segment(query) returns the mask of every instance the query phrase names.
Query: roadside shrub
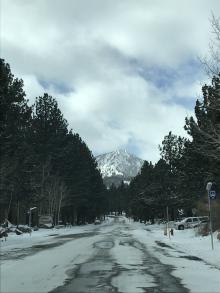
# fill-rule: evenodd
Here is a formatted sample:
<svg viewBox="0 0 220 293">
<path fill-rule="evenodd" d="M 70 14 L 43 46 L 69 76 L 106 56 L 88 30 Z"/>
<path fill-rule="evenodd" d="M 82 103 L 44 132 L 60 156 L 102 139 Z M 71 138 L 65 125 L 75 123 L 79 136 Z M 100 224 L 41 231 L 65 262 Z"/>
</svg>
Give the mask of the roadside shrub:
<svg viewBox="0 0 220 293">
<path fill-rule="evenodd" d="M 209 227 L 209 223 L 204 223 L 202 224 L 196 228 L 195 227 L 196 235 L 197 236 L 208 236 L 210 231 Z"/>
<path fill-rule="evenodd" d="M 220 231 L 217 235 L 217 238 L 220 242 Z"/>
<path fill-rule="evenodd" d="M 212 219 L 212 225 L 213 231 L 216 231 L 220 229 L 220 204 L 219 200 L 213 200 L 211 201 Z M 197 207 L 197 212 L 198 216 L 204 216 L 208 215 L 208 200 L 207 198 L 203 198 L 202 200 L 198 202 Z"/>
<path fill-rule="evenodd" d="M 216 200 L 215 200 L 211 202 L 212 206 L 212 217 L 213 227 L 213 231 L 216 231 L 220 229 L 220 202 Z"/>
</svg>

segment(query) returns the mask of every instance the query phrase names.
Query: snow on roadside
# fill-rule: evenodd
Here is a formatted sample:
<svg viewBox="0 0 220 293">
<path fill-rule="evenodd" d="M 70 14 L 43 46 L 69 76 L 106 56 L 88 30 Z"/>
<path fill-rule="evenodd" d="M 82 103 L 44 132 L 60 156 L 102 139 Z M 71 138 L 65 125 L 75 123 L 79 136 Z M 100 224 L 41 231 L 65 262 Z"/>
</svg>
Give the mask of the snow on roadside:
<svg viewBox="0 0 220 293">
<path fill-rule="evenodd" d="M 212 250 L 211 245 L 211 237 L 209 236 L 203 237 L 205 236 L 196 236 L 196 229 L 188 229 L 179 231 L 174 229 L 174 236 L 170 236 L 170 239 L 168 236 L 164 236 L 164 225 L 154 225 L 155 227 L 148 226 L 152 233 L 155 240 L 161 241 L 173 247 L 177 250 L 179 250 L 186 253 L 186 254 L 196 256 L 203 259 L 204 261 L 217 267 L 220 269 L 220 242 L 217 238 L 217 232 L 213 233 L 214 246 L 214 250 Z"/>
<path fill-rule="evenodd" d="M 55 228 L 49 229 L 39 229 L 38 231 L 34 231 L 30 234 L 28 233 L 24 233 L 21 235 L 17 235 L 14 233 L 9 233 L 9 234 L 6 241 L 0 241 L 0 247 L 1 253 L 7 252 L 11 250 L 18 249 L 20 249 L 30 247 L 35 244 L 37 244 L 50 243 L 54 241 L 56 236 L 66 235 L 71 234 L 78 234 L 87 232 L 91 232 L 97 227 L 93 224 L 87 224 L 89 225 L 64 227 L 59 229 Z M 103 227 L 107 225 L 114 219 L 110 218 L 106 218 L 106 219 L 99 227 Z"/>
<path fill-rule="evenodd" d="M 193 292 L 220 292 L 220 241 L 217 240 L 215 234 L 214 241 L 215 250 L 211 251 L 211 242 L 210 237 L 203 237 L 195 236 L 195 231 L 192 229 L 181 231 L 174 230 L 174 236 L 170 238 L 164 235 L 164 225 L 159 225 L 145 226 L 142 224 L 135 224 L 137 229 L 132 232 L 134 237 L 144 244 L 148 250 L 152 252 L 162 263 L 166 264 L 173 265 L 175 269 L 172 273 L 175 276 L 181 279 L 183 284 Z"/>
<path fill-rule="evenodd" d="M 14 233 L 9 233 L 9 236 L 8 236 L 6 241 L 2 241 L 0 245 L 1 251 L 2 252 L 7 251 L 13 249 L 24 248 L 34 245 L 32 244 L 42 243 L 46 242 L 47 243 L 53 240 L 56 236 L 60 235 L 64 235 L 82 233 L 90 229 L 86 226 L 73 226 L 75 227 L 56 229 L 57 228 L 49 229 L 40 229 L 37 231 L 33 231 L 30 235 L 29 233 L 25 233 L 21 235 L 17 235 Z"/>
</svg>

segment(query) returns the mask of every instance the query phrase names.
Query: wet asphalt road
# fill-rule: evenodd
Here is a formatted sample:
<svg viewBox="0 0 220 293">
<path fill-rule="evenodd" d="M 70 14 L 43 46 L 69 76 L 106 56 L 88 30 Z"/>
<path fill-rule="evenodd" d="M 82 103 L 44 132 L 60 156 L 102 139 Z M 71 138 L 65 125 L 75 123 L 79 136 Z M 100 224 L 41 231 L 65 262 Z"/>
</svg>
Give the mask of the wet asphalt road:
<svg viewBox="0 0 220 293">
<path fill-rule="evenodd" d="M 162 264 L 159 259 L 155 258 L 147 249 L 144 245 L 133 238 L 130 232 L 132 228 L 124 223 L 119 223 L 117 217 L 111 229 L 106 231 L 100 227 L 96 232 L 100 229 L 100 234 L 102 234 L 102 240 L 94 241 L 91 257 L 85 262 L 80 264 L 74 264 L 73 268 L 67 271 L 67 278 L 64 285 L 57 288 L 50 293 L 99 293 L 117 292 L 136 293 L 147 292 L 152 293 L 167 292 L 171 293 L 186 292 L 190 292 L 181 284 L 181 280 L 175 277 L 171 274 L 174 268 L 171 266 Z M 90 234 L 85 237 L 91 237 Z"/>
</svg>

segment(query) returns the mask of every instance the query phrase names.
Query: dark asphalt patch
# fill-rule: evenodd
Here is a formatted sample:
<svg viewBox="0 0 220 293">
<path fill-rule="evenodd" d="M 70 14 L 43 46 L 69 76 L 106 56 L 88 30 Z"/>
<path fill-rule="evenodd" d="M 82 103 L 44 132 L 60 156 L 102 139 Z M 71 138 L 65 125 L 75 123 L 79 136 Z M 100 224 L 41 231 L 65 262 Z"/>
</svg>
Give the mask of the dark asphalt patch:
<svg viewBox="0 0 220 293">
<path fill-rule="evenodd" d="M 1 261 L 8 260 L 19 260 L 31 255 L 33 255 L 43 250 L 54 248 L 62 245 L 69 241 L 80 238 L 85 237 L 91 237 L 98 234 L 97 232 L 90 232 L 88 233 L 80 233 L 76 234 L 62 235 L 55 237 L 53 242 L 49 243 L 36 244 L 26 248 L 18 248 L 14 249 L 9 252 L 1 252 L 0 250 L 0 255 Z"/>
<path fill-rule="evenodd" d="M 123 233 L 113 233 L 119 230 L 112 232 L 112 236 L 94 243 L 93 247 L 96 249 L 96 252 L 91 258 L 85 262 L 76 266 L 72 271 L 67 273 L 68 276 L 64 284 L 51 291 L 51 293 L 88 293 L 86 292 L 95 293 L 107 293 L 112 292 L 117 293 L 121 292 L 119 288 L 114 286 L 117 284 L 117 278 L 124 274 L 132 280 L 132 276 L 138 274 L 151 276 L 155 281 L 155 285 L 153 288 L 151 282 L 149 283 L 149 287 L 136 287 L 142 289 L 136 292 L 161 293 L 172 293 L 187 293 L 190 291 L 181 284 L 181 279 L 173 276 L 172 272 L 175 268 L 170 265 L 164 265 L 158 259 L 151 255 L 145 246 L 141 243 L 133 238 L 123 237 Z M 117 238 L 120 239 L 119 244 L 125 247 L 130 246 L 139 250 L 142 252 L 143 262 L 142 264 L 138 264 L 130 269 L 123 266 L 115 262 L 111 257 L 109 253 Z M 116 278 L 116 284 L 114 281 Z"/>
<path fill-rule="evenodd" d="M 144 228 L 145 231 L 152 233 L 152 232 L 153 231 L 148 228 Z"/>
<path fill-rule="evenodd" d="M 161 247 L 172 249 L 174 249 L 174 248 L 160 241 L 155 241 L 156 244 Z"/>
<path fill-rule="evenodd" d="M 41 244 L 37 244 L 27 248 L 15 249 L 14 249 L 9 252 L 1 252 L 0 255 L 1 260 L 18 260 L 23 259 L 23 258 L 34 254 L 42 250 L 49 249 L 50 249 L 61 245 L 65 243 L 62 241 L 58 241 L 60 242 L 56 242 Z"/>
<path fill-rule="evenodd" d="M 152 288 L 154 290 L 153 292 L 159 293 L 163 292 L 176 293 L 188 293 L 189 291 L 188 289 L 184 287 L 181 283 L 181 279 L 172 275 L 172 270 L 173 272 L 174 268 L 172 265 L 165 265 L 160 262 L 160 260 L 150 254 L 146 247 L 143 244 L 136 240 L 133 240 L 133 243 L 131 240 L 130 244 L 143 252 L 145 256 L 143 260 L 143 267 L 145 267 L 146 268 L 142 270 L 146 272 L 146 274 L 147 274 L 152 276 L 156 281 L 157 287 L 151 288 L 144 288 L 145 292 L 152 292 Z M 166 244 L 162 242 L 158 241 L 157 245 L 163 244 L 161 245 Z M 169 249 L 170 248 L 173 249 L 171 246 L 167 245 Z"/>
<path fill-rule="evenodd" d="M 56 239 L 72 239 L 85 237 L 94 236 L 98 234 L 97 232 L 87 232 L 85 233 L 77 233 L 73 234 L 61 235 L 57 236 Z"/>
<path fill-rule="evenodd" d="M 189 260 L 202 261 L 202 262 L 204 261 L 200 258 L 195 256 L 179 256 L 179 258 L 184 258 Z"/>
<path fill-rule="evenodd" d="M 118 293 L 118 290 L 111 285 L 111 280 L 115 273 L 113 269 L 114 264 L 112 260 L 109 255 L 109 250 L 115 245 L 111 239 L 106 239 L 106 240 L 95 242 L 93 245 L 97 253 L 85 262 L 81 264 L 79 264 L 71 270 L 66 271 L 67 276 L 68 276 L 64 283 L 64 284 L 50 291 L 50 293 L 111 293 Z"/>
<path fill-rule="evenodd" d="M 29 248 L 34 250 L 36 249 L 37 250 L 41 249 L 39 250 L 53 248 L 58 246 L 64 243 L 62 242 L 56 242 L 52 243 L 40 244 L 34 245 L 31 247 Z"/>
</svg>

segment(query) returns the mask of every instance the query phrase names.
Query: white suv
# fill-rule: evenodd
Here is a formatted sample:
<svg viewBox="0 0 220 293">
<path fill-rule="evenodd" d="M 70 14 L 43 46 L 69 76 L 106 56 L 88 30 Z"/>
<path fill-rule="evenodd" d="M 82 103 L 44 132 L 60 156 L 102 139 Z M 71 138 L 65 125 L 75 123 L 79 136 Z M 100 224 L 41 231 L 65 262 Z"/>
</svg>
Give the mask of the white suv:
<svg viewBox="0 0 220 293">
<path fill-rule="evenodd" d="M 203 216 L 201 217 L 189 217 L 185 218 L 182 220 L 174 223 L 174 228 L 178 230 L 183 230 L 187 228 L 193 228 L 197 226 L 202 223 L 208 222 L 209 218 L 207 216 Z"/>
</svg>

